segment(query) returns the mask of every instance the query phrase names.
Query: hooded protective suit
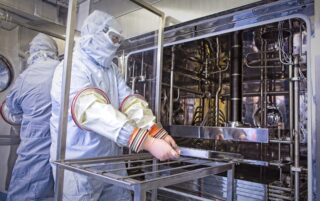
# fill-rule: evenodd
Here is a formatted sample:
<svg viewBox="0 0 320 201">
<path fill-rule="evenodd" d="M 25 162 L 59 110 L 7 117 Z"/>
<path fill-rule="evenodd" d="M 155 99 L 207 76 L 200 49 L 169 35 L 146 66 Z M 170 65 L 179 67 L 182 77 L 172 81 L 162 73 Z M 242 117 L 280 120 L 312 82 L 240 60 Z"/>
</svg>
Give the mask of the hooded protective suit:
<svg viewBox="0 0 320 201">
<path fill-rule="evenodd" d="M 85 21 L 81 31 L 81 36 L 74 50 L 73 56 L 71 82 L 69 99 L 70 103 L 68 118 L 66 153 L 66 159 L 75 159 L 121 155 L 121 148 L 117 145 L 127 146 L 129 138 L 135 129 L 134 123 L 127 119 L 125 115 L 118 111 L 120 103 L 132 91 L 126 85 L 117 68 L 112 62 L 112 60 L 119 45 L 113 44 L 109 37 L 105 33 L 112 28 L 113 17 L 105 13 L 98 11 L 94 11 Z M 63 200 L 73 201 L 84 200 L 88 201 L 105 200 L 110 200 L 114 201 L 121 200 L 126 201 L 131 200 L 130 192 L 124 189 L 100 182 L 86 176 L 65 170 L 63 196 Z M 57 68 L 54 75 L 51 92 L 52 102 L 51 131 L 52 140 L 51 151 L 51 161 L 56 160 L 57 142 L 60 108 L 61 110 L 61 92 L 63 61 Z M 75 122 L 75 118 L 80 115 L 71 111 L 71 104 L 76 98 L 80 99 L 80 103 L 75 103 L 75 107 L 79 108 L 80 114 L 84 114 L 87 120 L 90 116 L 87 109 L 94 110 L 96 105 L 98 107 L 97 111 L 90 114 L 99 115 L 102 110 L 103 114 L 92 121 L 85 121 L 86 125 L 84 129 L 80 124 Z M 124 168 L 124 164 L 108 166 L 100 167 L 104 169 L 115 168 Z M 78 96 L 83 90 L 87 93 L 85 96 Z M 97 89 L 98 93 L 104 94 L 100 96 L 93 93 Z M 126 175 L 126 171 L 122 171 L 117 174 Z M 91 88 L 94 90 L 87 92 L 87 88 Z M 53 165 L 53 172 L 55 175 L 55 166 Z M 78 113 L 78 108 L 74 110 Z M 102 105 L 100 103 L 109 103 Z M 102 100 L 105 96 L 106 100 Z M 83 104 L 85 109 L 82 108 Z"/>
<path fill-rule="evenodd" d="M 13 117 L 18 117 L 20 118 L 12 118 L 15 124 L 21 124 L 20 136 L 21 142 L 18 148 L 17 153 L 18 157 L 14 167 L 11 180 L 8 191 L 7 201 L 28 200 L 44 200 L 50 196 L 52 196 L 53 188 L 52 170 L 49 161 L 49 154 L 51 141 L 50 136 L 50 130 L 51 96 L 50 98 L 51 81 L 55 68 L 58 64 L 57 55 L 57 46 L 54 40 L 43 34 L 39 34 L 30 42 L 30 56 L 27 61 L 28 67 L 17 79 L 8 96 L 2 111 L 6 113 L 2 116 Z M 22 119 L 19 117 L 22 115 Z"/>
<path fill-rule="evenodd" d="M 161 160 L 177 157 L 176 153 L 165 140 L 157 139 L 152 141 L 152 138 L 163 137 L 163 129 L 159 128 L 150 129 L 135 125 L 138 118 L 134 119 L 130 119 L 127 115 L 119 111 L 120 103 L 130 96 L 131 90 L 125 83 L 116 66 L 111 62 L 122 39 L 113 17 L 100 11 L 94 11 L 85 21 L 81 32 L 81 36 L 74 50 L 72 67 L 71 80 L 69 99 L 71 104 L 69 108 L 66 147 L 66 159 L 78 159 L 109 156 L 117 156 L 122 154 L 120 146 L 127 146 L 133 151 L 138 152 L 144 148 Z M 83 175 L 65 170 L 64 179 L 63 200 L 68 200 L 72 201 L 81 200 L 88 200 L 92 201 L 101 200 L 110 200 L 115 201 L 120 200 L 131 201 L 131 196 L 129 191 L 109 184 L 106 184 Z M 61 90 L 63 61 L 57 68 L 54 75 L 51 92 L 52 102 L 51 133 L 52 138 L 51 153 L 52 161 L 56 160 L 58 130 L 61 105 Z M 99 166 L 99 170 L 118 169 L 122 170 L 113 173 L 124 176 L 127 174 L 125 170 L 125 163 Z M 126 104 L 126 111 L 142 111 L 136 107 L 134 110 Z M 54 173 L 55 175 L 55 166 L 53 165 Z M 145 118 L 149 120 L 153 118 Z M 142 120 L 138 122 L 146 122 Z"/>
</svg>

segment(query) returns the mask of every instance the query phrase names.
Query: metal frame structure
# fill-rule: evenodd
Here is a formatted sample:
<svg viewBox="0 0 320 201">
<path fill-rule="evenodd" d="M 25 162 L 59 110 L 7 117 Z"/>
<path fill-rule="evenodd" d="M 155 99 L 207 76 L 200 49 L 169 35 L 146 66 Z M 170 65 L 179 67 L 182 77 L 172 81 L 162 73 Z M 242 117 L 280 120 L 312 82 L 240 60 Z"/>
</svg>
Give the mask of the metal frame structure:
<svg viewBox="0 0 320 201">
<path fill-rule="evenodd" d="M 72 60 L 73 52 L 74 38 L 76 22 L 76 18 L 77 0 L 70 0 L 69 2 L 67 22 L 66 37 L 65 55 L 63 67 L 61 97 L 62 108 L 60 112 L 59 131 L 57 147 L 57 160 L 64 161 L 65 159 L 66 146 L 67 132 L 67 123 L 69 102 L 69 98 L 71 78 Z M 57 166 L 56 171 L 56 176 L 55 187 L 56 193 L 55 200 L 62 200 L 63 187 L 64 175 L 64 169 Z"/>
<path fill-rule="evenodd" d="M 125 188 L 134 192 L 134 201 L 146 201 L 146 192 L 150 190 L 158 189 L 158 188 L 194 180 L 215 174 L 227 172 L 227 200 L 229 201 L 233 200 L 234 166 L 233 162 L 226 163 L 187 157 L 181 157 L 177 160 L 160 162 L 147 153 L 142 153 L 140 154 L 136 154 L 119 156 L 77 160 L 67 160 L 63 162 L 59 161 L 53 162 L 58 166 L 65 169 L 89 176 L 92 176 L 92 178 L 124 188 Z M 125 168 L 111 169 L 101 170 L 101 167 L 109 165 L 114 165 L 126 163 L 126 162 L 143 164 L 141 165 L 133 166 Z M 121 176 L 117 174 L 117 171 L 124 170 L 144 169 L 146 172 L 125 176 Z M 152 200 L 156 200 L 156 196 L 152 196 Z M 168 166 L 170 165 L 175 165 L 172 167 Z M 142 179 L 138 179 L 141 177 L 145 177 Z M 161 173 L 166 173 L 162 175 Z"/>
<path fill-rule="evenodd" d="M 157 58 L 157 65 L 156 76 L 157 74 L 156 83 L 156 94 L 155 105 L 156 105 L 155 109 L 155 113 L 157 118 L 157 122 L 161 122 L 161 92 L 162 84 L 161 86 L 162 80 L 162 72 L 163 52 L 163 42 L 164 36 L 163 38 L 164 29 L 166 21 L 165 13 L 161 11 L 153 6 L 141 0 L 129 0 L 144 8 L 156 15 L 160 17 L 160 22 L 158 31 Z"/>
<path fill-rule="evenodd" d="M 310 55 L 310 42 L 314 27 L 312 27 L 310 18 L 313 14 L 313 0 L 303 1 L 283 1 L 270 3 L 242 11 L 236 10 L 223 14 L 218 14 L 194 20 L 190 22 L 181 24 L 167 28 L 164 33 L 164 47 L 172 47 L 184 43 L 233 32 L 289 19 L 298 18 L 304 21 L 308 30 L 307 35 L 307 54 Z M 314 113 L 308 112 L 308 195 L 308 199 L 311 200 L 316 193 L 312 186 L 316 177 L 312 176 L 315 174 L 315 164 L 314 160 L 316 155 L 313 141 L 314 141 L 316 137 L 315 127 L 316 129 Z M 126 63 L 128 63 L 128 59 L 131 55 L 156 49 L 156 46 L 153 41 L 154 37 L 154 32 L 127 40 L 127 44 L 123 45 L 121 50 L 126 58 Z M 315 73 L 315 68 L 311 66 L 311 58 L 309 55 L 307 59 L 308 77 L 312 79 L 308 79 L 308 111 L 312 111 L 315 106 L 315 101 L 311 98 L 315 95 L 314 82 L 311 75 Z M 296 162 L 294 166 L 291 170 L 298 177 L 300 171 L 299 158 L 298 154 L 295 154 L 294 161 Z M 299 153 L 299 138 L 292 138 L 289 143 L 296 143 L 295 148 L 295 153 Z M 298 199 L 297 195 L 300 193 L 298 188 L 295 188 L 295 199 Z M 297 108 L 300 104 L 296 103 L 293 105 Z M 296 127 L 291 130 L 299 130 Z M 274 139 L 269 141 L 275 143 Z M 295 120 L 297 126 L 297 117 Z M 196 134 L 194 137 L 198 137 Z"/>
</svg>

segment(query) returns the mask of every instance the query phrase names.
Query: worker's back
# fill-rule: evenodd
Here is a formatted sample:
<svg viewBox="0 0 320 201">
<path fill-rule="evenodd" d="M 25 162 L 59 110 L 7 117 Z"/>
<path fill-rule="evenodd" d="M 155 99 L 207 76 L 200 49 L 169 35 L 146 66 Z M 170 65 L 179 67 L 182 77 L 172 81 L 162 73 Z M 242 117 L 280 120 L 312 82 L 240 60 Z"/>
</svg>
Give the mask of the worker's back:
<svg viewBox="0 0 320 201">
<path fill-rule="evenodd" d="M 20 200 L 42 200 L 53 195 L 53 180 L 51 167 L 49 161 L 50 146 L 51 142 L 50 129 L 51 103 L 50 93 L 53 74 L 56 66 L 58 65 L 56 43 L 50 37 L 40 34 L 35 37 L 31 43 L 30 51 L 31 55 L 28 60 L 28 67 L 17 79 L 6 100 L 6 106 L 12 115 L 22 115 L 22 119 L 20 133 L 21 142 L 18 148 L 17 153 L 18 157 L 14 167 L 8 191 L 7 201 Z"/>
<path fill-rule="evenodd" d="M 18 78 L 15 83 L 13 88 L 17 89 L 16 94 L 11 98 L 16 98 L 17 103 L 20 105 L 23 115 L 21 127 L 21 138 L 26 137 L 48 137 L 49 139 L 44 141 L 46 145 L 48 142 L 50 147 L 50 129 L 49 131 L 50 124 L 49 120 L 51 115 L 51 101 L 50 94 L 52 79 L 55 68 L 59 62 L 55 60 L 49 58 L 45 59 L 39 58 L 35 62 L 28 67 Z M 49 149 L 41 150 L 38 149 L 34 151 L 40 152 L 44 150 L 44 154 L 49 154 Z M 11 94 L 8 97 L 10 100 Z M 29 147 L 25 147 L 29 150 L 30 151 Z M 18 152 L 22 150 L 19 149 Z"/>
</svg>

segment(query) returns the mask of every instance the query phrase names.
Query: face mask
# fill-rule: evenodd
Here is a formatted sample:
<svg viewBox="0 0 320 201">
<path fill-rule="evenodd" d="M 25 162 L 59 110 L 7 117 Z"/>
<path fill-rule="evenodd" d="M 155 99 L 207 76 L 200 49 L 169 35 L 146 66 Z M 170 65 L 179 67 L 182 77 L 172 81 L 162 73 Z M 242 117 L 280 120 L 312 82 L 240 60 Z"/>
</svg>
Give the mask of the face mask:
<svg viewBox="0 0 320 201">
<path fill-rule="evenodd" d="M 120 45 L 123 40 L 124 39 L 122 35 L 114 29 L 110 27 L 106 27 L 103 31 L 105 35 L 106 39 L 107 37 L 109 41 L 115 45 Z"/>
<path fill-rule="evenodd" d="M 120 33 L 115 30 L 115 29 L 108 27 L 106 27 L 102 32 L 92 35 L 81 37 L 80 41 L 80 46 L 83 51 L 87 53 L 88 57 L 89 56 L 102 67 L 109 67 L 114 57 L 117 50 L 118 49 L 123 38 Z"/>
</svg>

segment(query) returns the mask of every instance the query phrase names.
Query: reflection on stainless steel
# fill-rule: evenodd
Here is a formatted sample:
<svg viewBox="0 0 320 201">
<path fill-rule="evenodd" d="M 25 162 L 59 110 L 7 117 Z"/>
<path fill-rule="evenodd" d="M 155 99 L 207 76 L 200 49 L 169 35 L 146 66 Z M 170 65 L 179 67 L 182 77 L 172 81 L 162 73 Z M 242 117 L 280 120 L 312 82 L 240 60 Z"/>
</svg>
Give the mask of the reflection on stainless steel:
<svg viewBox="0 0 320 201">
<path fill-rule="evenodd" d="M 258 166 L 269 166 L 269 162 L 265 161 L 253 160 L 247 159 L 243 159 L 239 161 L 239 163 L 246 164 L 248 164 Z"/>
<path fill-rule="evenodd" d="M 225 152 L 214 151 L 210 150 L 197 149 L 184 147 L 179 147 L 182 156 L 192 157 L 208 159 L 224 159 L 229 160 L 238 159 L 242 159 L 243 157 L 241 154 Z"/>
<path fill-rule="evenodd" d="M 266 120 L 267 126 L 272 127 L 276 127 L 280 124 L 278 123 L 282 123 L 282 115 L 278 108 L 272 105 L 268 105 L 267 108 Z M 261 115 L 261 108 L 259 108 L 254 114 L 254 119 L 253 117 L 254 123 L 254 125 L 258 127 L 261 127 L 260 117 Z"/>
<path fill-rule="evenodd" d="M 193 138 L 209 139 L 213 140 L 236 141 L 256 142 L 263 143 L 268 143 L 269 137 L 269 133 L 268 129 L 262 128 L 240 128 L 234 127 L 236 128 L 226 127 L 210 127 L 190 126 L 174 125 L 165 127 L 169 132 L 172 136 L 178 137 Z"/>
<path fill-rule="evenodd" d="M 178 186 L 173 186 L 165 188 L 160 188 L 167 193 L 171 192 L 170 197 L 179 198 L 176 200 L 186 200 L 186 198 L 192 198 L 186 194 L 194 193 L 191 195 L 202 195 L 202 199 L 194 197 L 193 200 L 225 200 L 227 191 L 227 180 L 225 177 L 217 176 L 211 176 L 206 178 L 191 182 L 186 182 Z M 239 179 L 235 179 L 235 200 L 243 201 L 252 200 L 259 201 L 263 201 L 267 200 L 267 185 L 254 182 L 250 182 L 243 180 Z M 174 196 L 176 192 L 180 197 Z M 163 199 L 171 201 L 175 199 Z M 160 191 L 161 195 L 165 192 Z"/>
<path fill-rule="evenodd" d="M 176 190 L 168 188 L 159 188 L 160 195 L 161 197 L 165 197 L 166 198 L 162 200 L 166 200 L 167 201 L 175 200 L 179 201 L 181 200 L 185 200 L 189 198 L 190 199 L 197 201 L 212 201 L 212 199 L 210 199 L 193 195 L 194 194 L 190 194 L 190 190 L 188 189 L 184 189 L 188 191 L 188 193 L 186 192 L 181 191 L 180 189 L 178 190 Z M 218 199 L 216 198 L 217 196 L 214 197 L 218 200 L 225 200 L 222 198 Z M 162 199 L 160 198 L 161 201 Z M 170 195 L 167 195 L 168 194 Z"/>
</svg>

